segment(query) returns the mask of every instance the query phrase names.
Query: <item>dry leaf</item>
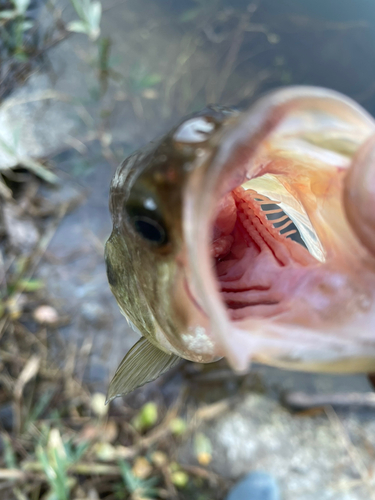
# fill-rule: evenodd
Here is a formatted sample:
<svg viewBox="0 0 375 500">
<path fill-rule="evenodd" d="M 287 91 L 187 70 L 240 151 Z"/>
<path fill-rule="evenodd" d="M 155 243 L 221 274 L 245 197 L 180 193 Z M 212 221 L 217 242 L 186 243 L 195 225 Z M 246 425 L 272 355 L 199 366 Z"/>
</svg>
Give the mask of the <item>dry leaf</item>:
<svg viewBox="0 0 375 500">
<path fill-rule="evenodd" d="M 32 378 L 36 376 L 39 370 L 41 360 L 39 356 L 33 355 L 28 361 L 24 367 L 17 380 L 15 384 L 14 391 L 14 395 L 16 399 L 20 399 L 22 395 L 23 388 Z"/>
</svg>

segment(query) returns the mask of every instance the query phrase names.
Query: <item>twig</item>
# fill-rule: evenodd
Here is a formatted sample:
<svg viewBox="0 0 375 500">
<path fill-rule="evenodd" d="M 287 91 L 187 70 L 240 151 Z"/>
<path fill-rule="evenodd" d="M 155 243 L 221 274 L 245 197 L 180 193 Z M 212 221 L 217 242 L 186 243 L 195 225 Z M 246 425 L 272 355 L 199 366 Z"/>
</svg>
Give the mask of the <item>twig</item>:
<svg viewBox="0 0 375 500">
<path fill-rule="evenodd" d="M 34 250 L 28 260 L 28 265 L 23 269 L 16 278 L 17 281 L 23 278 L 23 285 L 17 289 L 18 293 L 14 296 L 14 303 L 17 303 L 23 292 L 25 287 L 27 286 L 27 282 L 31 279 L 36 269 L 56 231 L 61 221 L 69 210 L 76 205 L 77 200 L 73 199 L 61 205 L 56 218 L 49 226 L 43 234 Z"/>
<path fill-rule="evenodd" d="M 375 499 L 375 494 L 373 490 L 373 485 L 370 484 L 371 475 L 364 462 L 360 454 L 357 449 L 353 444 L 347 432 L 339 418 L 337 414 L 331 406 L 328 406 L 324 409 L 331 424 L 336 430 L 337 434 L 346 450 L 364 485 L 367 486 L 368 490 L 370 496 L 367 498 Z"/>
<path fill-rule="evenodd" d="M 82 384 L 85 370 L 88 364 L 89 358 L 92 350 L 93 342 L 93 334 L 89 337 L 84 339 L 83 343 L 78 353 L 77 357 L 80 362 L 80 375 L 77 374 L 76 377 L 79 383 Z"/>
<path fill-rule="evenodd" d="M 121 472 L 120 467 L 114 465 L 110 465 L 99 463 L 86 463 L 80 462 L 69 466 L 69 470 L 70 472 L 82 475 L 96 475 L 94 474 L 120 476 Z M 44 471 L 43 464 L 37 461 L 26 461 L 21 464 L 22 471 L 29 472 L 40 472 Z"/>
<path fill-rule="evenodd" d="M 17 353 L 11 353 L 7 351 L 0 349 L 0 358 L 2 361 L 9 362 L 9 361 L 14 362 L 21 364 L 27 363 L 28 358 L 25 357 Z M 59 368 L 51 369 L 41 366 L 38 372 L 44 377 L 51 380 L 58 380 L 62 378 L 61 370 Z"/>
<path fill-rule="evenodd" d="M 168 412 L 159 426 L 154 429 L 146 436 L 139 441 L 136 446 L 137 452 L 141 449 L 148 448 L 161 439 L 168 435 L 172 432 L 170 428 L 169 424 L 172 419 L 176 418 L 180 411 L 184 401 L 186 397 L 186 390 L 182 388 L 180 395 L 178 399 L 173 406 Z"/>
<path fill-rule="evenodd" d="M 375 392 L 361 393 L 344 393 L 322 394 L 309 394 L 302 392 L 291 392 L 285 395 L 284 401 L 289 407 L 300 409 L 307 409 L 317 407 L 321 407 L 329 405 L 331 406 L 338 407 L 361 406 L 371 408 L 375 408 Z"/>
<path fill-rule="evenodd" d="M 221 97 L 229 77 L 232 72 L 234 66 L 240 49 L 243 41 L 244 34 L 250 18 L 250 14 L 249 12 L 241 16 L 234 34 L 232 43 L 229 49 L 227 56 L 225 60 L 224 66 L 217 81 L 216 92 L 216 96 L 219 101 Z"/>
<path fill-rule="evenodd" d="M 190 420 L 190 423 L 187 430 L 191 431 L 195 430 L 203 421 L 208 421 L 218 417 L 233 407 L 234 402 L 234 398 L 229 398 L 212 404 L 203 406 L 197 409 Z"/>
<path fill-rule="evenodd" d="M 2 337 L 4 332 L 5 332 L 6 328 L 7 327 L 9 322 L 9 318 L 6 316 L 0 320 L 0 341 Z"/>
<path fill-rule="evenodd" d="M 19 322 L 14 322 L 15 330 L 17 333 L 21 333 L 23 336 L 25 342 L 29 345 L 37 345 L 46 356 L 48 350 L 47 345 L 43 344 L 43 342 L 38 338 L 36 334 L 30 332 L 30 331 L 26 326 Z"/>
<path fill-rule="evenodd" d="M 0 110 L 4 111 L 15 106 L 36 102 L 44 100 L 59 100 L 65 102 L 73 102 L 73 97 L 58 91 L 48 89 L 38 93 L 33 94 L 27 97 L 20 97 L 10 98 L 3 102 L 0 106 Z"/>
<path fill-rule="evenodd" d="M 192 465 L 186 465 L 182 464 L 181 467 L 187 472 L 191 474 L 208 480 L 211 484 L 216 486 L 218 484 L 222 481 L 222 477 L 217 474 L 211 471 L 198 466 Z"/>
<path fill-rule="evenodd" d="M 0 469 L 0 480 L 20 480 L 24 481 L 26 479 L 27 475 L 24 471 L 17 469 Z"/>
</svg>

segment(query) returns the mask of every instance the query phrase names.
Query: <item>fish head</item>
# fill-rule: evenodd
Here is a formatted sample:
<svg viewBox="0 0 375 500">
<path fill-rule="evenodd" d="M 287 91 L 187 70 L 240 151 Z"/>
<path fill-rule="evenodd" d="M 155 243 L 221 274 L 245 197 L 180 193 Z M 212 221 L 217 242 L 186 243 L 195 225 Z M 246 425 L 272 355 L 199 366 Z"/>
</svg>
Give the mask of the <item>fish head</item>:
<svg viewBox="0 0 375 500">
<path fill-rule="evenodd" d="M 251 360 L 286 368 L 328 372 L 369 371 L 375 367 L 375 285 L 374 276 L 375 192 L 374 169 L 375 123 L 372 117 L 350 99 L 334 91 L 310 87 L 290 87 L 273 92 L 264 97 L 221 134 L 215 154 L 204 167 L 193 172 L 185 192 L 184 207 L 184 226 L 192 287 L 202 308 L 210 319 L 210 328 L 218 355 L 225 356 L 236 371 L 246 371 Z M 235 197 L 237 213 L 236 229 L 231 234 L 235 239 L 229 254 L 217 255 L 212 266 L 212 249 L 218 217 L 218 201 L 227 197 Z M 281 222 L 271 229 L 268 214 L 278 208 Z M 295 231 L 300 238 L 299 242 L 291 240 Z"/>
<path fill-rule="evenodd" d="M 216 107 L 186 119 L 158 142 L 133 155 L 119 167 L 111 186 L 111 208 L 113 216 L 113 232 L 106 246 L 106 258 L 109 282 L 122 311 L 152 347 L 143 345 L 123 359 L 117 381 L 146 353 L 149 359 L 157 353 L 207 363 L 225 356 L 234 370 L 244 372 L 252 361 L 293 369 L 345 372 L 371 371 L 375 365 L 375 121 L 359 105 L 337 92 L 313 87 L 290 87 L 267 94 L 244 113 Z M 171 364 L 163 357 L 157 362 L 164 367 Z M 138 375 L 126 389 L 140 384 Z M 110 394 L 123 393 L 124 385 L 113 390 Z M 155 369 L 142 383 L 158 375 Z"/>
</svg>

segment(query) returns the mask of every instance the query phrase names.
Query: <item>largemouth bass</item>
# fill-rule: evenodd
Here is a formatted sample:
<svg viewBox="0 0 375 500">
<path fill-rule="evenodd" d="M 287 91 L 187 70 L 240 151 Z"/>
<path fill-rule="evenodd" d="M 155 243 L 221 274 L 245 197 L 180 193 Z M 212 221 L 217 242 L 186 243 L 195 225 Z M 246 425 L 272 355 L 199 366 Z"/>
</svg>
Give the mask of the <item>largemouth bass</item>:
<svg viewBox="0 0 375 500">
<path fill-rule="evenodd" d="M 291 369 L 332 372 L 367 372 L 375 370 L 375 120 L 352 100 L 334 91 L 311 87 L 290 87 L 267 94 L 245 112 L 214 105 L 185 119 L 162 138 L 130 156 L 117 169 L 111 185 L 110 204 L 113 220 L 113 231 L 106 245 L 105 255 L 109 284 L 123 313 L 142 337 L 123 359 L 110 385 L 108 399 L 127 393 L 162 374 L 182 358 L 207 364 L 225 356 L 234 371 L 245 372 L 253 361 Z"/>
</svg>

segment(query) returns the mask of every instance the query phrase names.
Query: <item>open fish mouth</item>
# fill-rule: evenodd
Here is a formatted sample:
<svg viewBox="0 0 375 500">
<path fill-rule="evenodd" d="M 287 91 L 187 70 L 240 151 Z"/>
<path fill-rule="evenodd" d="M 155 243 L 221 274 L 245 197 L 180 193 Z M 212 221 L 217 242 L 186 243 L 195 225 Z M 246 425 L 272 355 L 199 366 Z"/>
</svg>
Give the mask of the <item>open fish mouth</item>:
<svg viewBox="0 0 375 500">
<path fill-rule="evenodd" d="M 337 360 L 375 358 L 375 317 L 366 313 L 373 308 L 375 285 L 375 262 L 373 250 L 362 237 L 361 224 L 350 201 L 349 172 L 357 170 L 358 161 L 365 165 L 372 153 L 362 153 L 375 131 L 375 123 L 369 115 L 352 101 L 333 91 L 306 87 L 293 87 L 276 92 L 263 98 L 248 112 L 236 118 L 220 131 L 210 152 L 202 152 L 198 165 L 191 174 L 184 198 L 183 213 L 183 227 L 188 257 L 188 286 L 194 298 L 209 319 L 208 333 L 215 343 L 215 355 L 227 357 L 232 367 L 240 371 L 246 370 L 251 360 L 284 365 L 304 363 L 304 369 L 316 369 L 316 363 L 332 363 Z"/>
<path fill-rule="evenodd" d="M 187 118 L 159 140 L 132 154 L 118 168 L 112 182 L 110 200 L 113 228 L 105 253 L 109 283 L 122 312 L 143 336 L 124 357 L 110 384 L 108 399 L 124 394 L 164 373 L 183 358 L 199 362 L 210 362 L 225 356 L 234 370 L 247 371 L 251 360 L 291 369 L 333 372 L 375 372 L 375 121 L 356 103 L 336 92 L 312 87 L 290 87 L 266 95 L 244 114 L 221 106 L 212 106 Z"/>
<path fill-rule="evenodd" d="M 220 285 L 221 295 L 231 319 L 238 320 L 253 316 L 269 317 L 282 313 L 287 307 L 287 299 L 306 273 L 306 267 L 315 265 L 316 261 L 305 248 L 290 237 L 300 235 L 292 220 L 281 208 L 277 207 L 278 202 L 261 195 L 252 189 L 238 187 L 225 197 L 224 202 L 214 223 L 214 234 L 220 234 L 211 242 L 217 279 Z"/>
</svg>

